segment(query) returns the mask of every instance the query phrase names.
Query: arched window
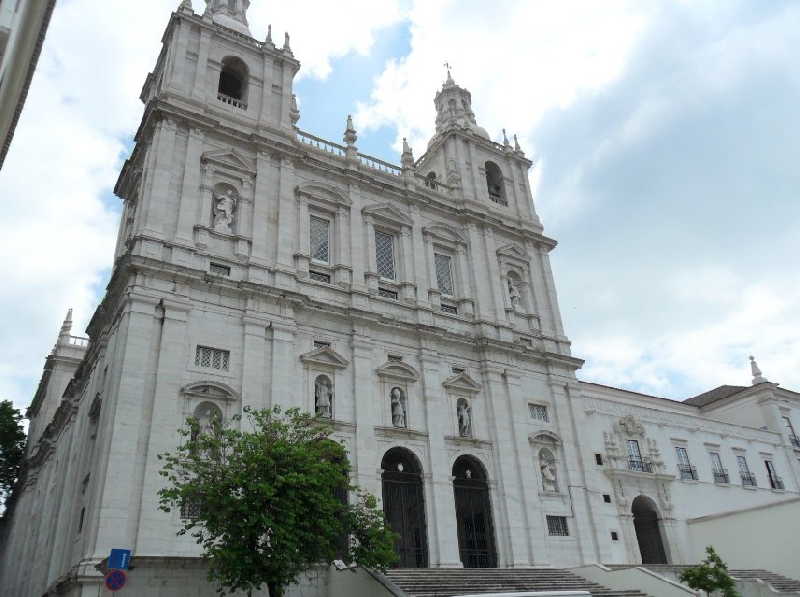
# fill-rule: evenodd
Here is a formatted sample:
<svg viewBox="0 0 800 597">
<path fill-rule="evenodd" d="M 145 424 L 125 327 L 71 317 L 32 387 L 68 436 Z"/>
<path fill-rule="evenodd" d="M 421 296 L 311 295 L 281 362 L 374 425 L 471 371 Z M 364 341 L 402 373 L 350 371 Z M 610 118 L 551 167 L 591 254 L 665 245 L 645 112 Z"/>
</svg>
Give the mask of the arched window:
<svg viewBox="0 0 800 597">
<path fill-rule="evenodd" d="M 507 200 L 504 186 L 502 173 L 498 165 L 488 160 L 485 164 L 485 173 L 488 192 L 491 200 L 496 203 L 507 205 Z"/>
<path fill-rule="evenodd" d="M 237 107 L 246 107 L 245 101 L 246 97 L 248 74 L 248 69 L 244 62 L 238 57 L 227 57 L 222 60 L 218 89 L 218 98 L 229 103 L 234 102 Z"/>
</svg>

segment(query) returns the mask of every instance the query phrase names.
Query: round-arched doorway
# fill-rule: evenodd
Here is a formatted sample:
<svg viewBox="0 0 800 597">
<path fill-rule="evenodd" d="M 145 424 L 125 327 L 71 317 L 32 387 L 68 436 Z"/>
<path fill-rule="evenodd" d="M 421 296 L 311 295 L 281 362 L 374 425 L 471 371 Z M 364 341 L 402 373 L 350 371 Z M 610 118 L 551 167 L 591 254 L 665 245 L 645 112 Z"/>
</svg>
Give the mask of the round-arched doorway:
<svg viewBox="0 0 800 597">
<path fill-rule="evenodd" d="M 633 499 L 632 506 L 633 521 L 640 552 L 642 564 L 668 564 L 659 522 L 658 510 L 652 500 L 641 495 Z"/>
<path fill-rule="evenodd" d="M 381 462 L 383 506 L 386 519 L 391 530 L 400 534 L 395 543 L 395 550 L 399 557 L 396 567 L 407 568 L 426 568 L 428 564 L 428 550 L 423 487 L 421 466 L 412 452 L 403 448 L 391 448 L 384 456 Z"/>
<path fill-rule="evenodd" d="M 493 522 L 486 472 L 478 460 L 470 456 L 461 456 L 455 462 L 452 470 L 456 514 L 458 542 L 460 559 L 465 568 L 493 568 L 497 566 L 497 560 Z"/>
</svg>

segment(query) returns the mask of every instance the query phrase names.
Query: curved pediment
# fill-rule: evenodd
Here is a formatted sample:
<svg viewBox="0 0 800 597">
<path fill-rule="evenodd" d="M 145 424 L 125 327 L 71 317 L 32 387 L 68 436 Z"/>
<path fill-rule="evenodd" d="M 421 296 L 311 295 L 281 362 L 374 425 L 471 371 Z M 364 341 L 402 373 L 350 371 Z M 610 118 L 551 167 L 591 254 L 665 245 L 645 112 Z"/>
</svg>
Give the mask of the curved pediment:
<svg viewBox="0 0 800 597">
<path fill-rule="evenodd" d="M 444 381 L 442 385 L 449 390 L 465 391 L 471 393 L 477 393 L 482 389 L 482 385 L 469 376 L 466 372 L 460 372 Z"/>
<path fill-rule="evenodd" d="M 232 400 L 238 398 L 238 393 L 228 385 L 220 382 L 212 381 L 202 381 L 188 384 L 182 388 L 181 392 L 185 395 L 197 398 Z"/>
<path fill-rule="evenodd" d="M 423 235 L 436 238 L 442 240 L 460 244 L 467 244 L 467 238 L 458 230 L 449 224 L 441 223 L 437 223 L 430 226 L 423 227 Z"/>
<path fill-rule="evenodd" d="M 236 170 L 245 172 L 251 174 L 255 174 L 256 169 L 254 161 L 249 158 L 235 148 L 229 149 L 215 150 L 204 153 L 201 157 L 201 163 L 211 163 L 224 170 Z"/>
<path fill-rule="evenodd" d="M 349 366 L 350 362 L 334 350 L 329 346 L 323 346 L 299 356 L 301 361 L 308 364 L 313 364 L 320 367 L 326 367 L 330 368 L 343 369 Z"/>
<path fill-rule="evenodd" d="M 533 433 L 529 435 L 529 442 L 533 444 L 548 445 L 561 445 L 562 441 L 557 433 L 550 431 L 538 431 L 540 432 Z"/>
<path fill-rule="evenodd" d="M 336 205 L 346 206 L 347 207 L 351 206 L 352 202 L 344 191 L 330 184 L 318 182 L 306 183 L 308 184 L 298 185 L 295 189 L 295 195 L 298 197 L 306 197 L 312 200 L 322 201 Z"/>
<path fill-rule="evenodd" d="M 413 226 L 413 221 L 409 216 L 393 205 L 388 203 L 367 206 L 362 209 L 363 216 L 370 216 L 374 219 L 387 222 L 396 226 Z"/>
<path fill-rule="evenodd" d="M 376 369 L 376 372 L 379 376 L 411 382 L 416 382 L 419 378 L 419 372 L 411 366 L 402 362 L 391 361 L 382 365 Z"/>
</svg>

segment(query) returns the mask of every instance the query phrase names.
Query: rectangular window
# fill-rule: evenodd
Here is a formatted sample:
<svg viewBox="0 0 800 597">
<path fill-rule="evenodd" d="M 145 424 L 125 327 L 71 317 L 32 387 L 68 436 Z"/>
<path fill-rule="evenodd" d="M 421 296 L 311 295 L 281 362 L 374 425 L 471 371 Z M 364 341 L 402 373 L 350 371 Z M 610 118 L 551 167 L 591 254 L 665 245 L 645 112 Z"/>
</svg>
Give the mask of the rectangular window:
<svg viewBox="0 0 800 597">
<path fill-rule="evenodd" d="M 329 246 L 330 240 L 330 221 L 312 215 L 310 218 L 310 251 L 312 260 L 324 263 L 330 263 L 330 258 Z"/>
<path fill-rule="evenodd" d="M 378 296 L 389 299 L 396 300 L 398 299 L 398 293 L 394 291 L 378 287 Z"/>
<path fill-rule="evenodd" d="M 595 456 L 595 461 L 598 466 L 602 466 L 603 464 L 603 458 L 602 454 L 596 453 Z"/>
<path fill-rule="evenodd" d="M 548 534 L 552 536 L 569 536 L 566 516 L 553 516 L 547 515 L 546 517 L 548 530 Z"/>
<path fill-rule="evenodd" d="M 449 256 L 438 254 L 434 254 L 437 284 L 437 288 L 444 296 L 453 297 L 454 296 L 454 287 L 451 263 L 451 259 Z"/>
<path fill-rule="evenodd" d="M 387 361 L 390 362 L 402 362 L 402 356 L 398 355 L 388 355 L 387 357 Z"/>
<path fill-rule="evenodd" d="M 457 307 L 449 305 L 442 304 L 440 307 L 440 310 L 445 313 L 456 315 L 458 314 L 458 312 Z"/>
<path fill-rule="evenodd" d="M 375 233 L 376 257 L 377 270 L 380 277 L 389 280 L 396 280 L 395 267 L 394 244 L 394 239 L 392 235 L 376 230 Z"/>
<path fill-rule="evenodd" d="M 778 476 L 773 462 L 769 460 L 765 460 L 765 464 L 767 469 L 771 487 L 773 489 L 777 489 L 784 490 L 784 485 L 782 479 Z"/>
<path fill-rule="evenodd" d="M 710 452 L 710 455 L 712 463 L 712 471 L 714 478 L 714 482 L 718 484 L 728 484 L 729 482 L 728 472 L 723 468 L 720 456 L 717 452 Z"/>
<path fill-rule="evenodd" d="M 313 271 L 309 271 L 309 277 L 313 280 L 319 282 L 330 284 L 331 280 L 330 275 L 324 273 Z"/>
<path fill-rule="evenodd" d="M 783 417 L 784 424 L 790 441 L 792 446 L 796 448 L 800 448 L 800 440 L 795 433 L 791 422 L 788 417 Z"/>
<path fill-rule="evenodd" d="M 743 486 L 757 487 L 757 483 L 754 475 L 750 471 L 745 457 L 741 455 L 737 455 L 736 457 L 742 483 Z"/>
<path fill-rule="evenodd" d="M 314 340 L 313 345 L 315 349 L 327 347 L 330 347 L 331 343 L 326 341 Z"/>
<path fill-rule="evenodd" d="M 678 461 L 678 467 L 681 479 L 690 480 L 696 480 L 698 479 L 695 467 L 691 466 L 686 448 L 676 446 L 676 450 Z"/>
<path fill-rule="evenodd" d="M 627 440 L 626 445 L 628 457 L 628 461 L 629 469 L 641 472 L 652 473 L 653 471 L 650 460 L 642 458 L 638 441 L 636 440 Z"/>
<path fill-rule="evenodd" d="M 542 405 L 534 404 L 528 404 L 529 409 L 529 413 L 532 420 L 537 420 L 539 421 L 548 422 L 548 417 L 547 410 L 546 406 Z"/>
<path fill-rule="evenodd" d="M 227 371 L 229 368 L 229 358 L 231 352 L 198 345 L 196 348 L 195 365 L 197 366 Z"/>
<path fill-rule="evenodd" d="M 197 519 L 199 515 L 199 508 L 197 502 L 193 500 L 186 499 L 181 503 L 180 512 L 180 517 L 183 519 Z"/>
<path fill-rule="evenodd" d="M 229 267 L 211 262 L 209 268 L 209 273 L 213 274 L 226 276 L 230 275 L 230 267 Z"/>
</svg>

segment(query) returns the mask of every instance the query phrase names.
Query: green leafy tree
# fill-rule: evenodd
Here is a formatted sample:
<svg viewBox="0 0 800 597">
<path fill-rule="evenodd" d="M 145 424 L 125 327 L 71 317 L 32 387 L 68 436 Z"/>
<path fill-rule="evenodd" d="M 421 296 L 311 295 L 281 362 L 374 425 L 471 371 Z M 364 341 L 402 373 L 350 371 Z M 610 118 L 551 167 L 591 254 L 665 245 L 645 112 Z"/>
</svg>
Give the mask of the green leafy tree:
<svg viewBox="0 0 800 597">
<path fill-rule="evenodd" d="M 704 590 L 710 595 L 715 591 L 720 591 L 721 597 L 741 597 L 736 588 L 735 580 L 730 576 L 727 566 L 711 546 L 707 546 L 706 551 L 707 556 L 698 567 L 688 568 L 681 572 L 679 580 L 695 590 Z"/>
<path fill-rule="evenodd" d="M 0 404 L 0 504 L 4 504 L 11 492 L 18 475 L 19 469 L 23 459 L 26 436 L 22 422 L 23 416 L 10 400 L 2 400 Z"/>
<path fill-rule="evenodd" d="M 203 556 L 209 560 L 208 579 L 217 583 L 218 594 L 243 590 L 249 595 L 266 583 L 271 597 L 281 597 L 286 586 L 297 581 L 301 573 L 322 562 L 329 563 L 335 559 L 383 570 L 397 559 L 393 549 L 396 535 L 387 528 L 375 498 L 349 483 L 350 466 L 343 446 L 331 437 L 333 429 L 328 420 L 292 409 L 252 410 L 245 407 L 244 414 L 253 431 L 241 431 L 229 422 L 215 418 L 202 422 L 192 418 L 181 432 L 186 439 L 176 452 L 158 455 L 165 463 L 161 471 L 170 483 L 159 492 L 161 509 L 168 512 L 183 506 L 192 514 L 178 534 L 190 534 L 203 548 Z M 343 498 L 350 491 L 358 497 L 352 504 Z"/>
</svg>

